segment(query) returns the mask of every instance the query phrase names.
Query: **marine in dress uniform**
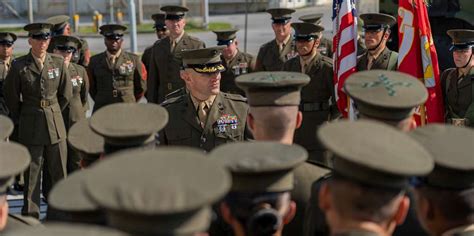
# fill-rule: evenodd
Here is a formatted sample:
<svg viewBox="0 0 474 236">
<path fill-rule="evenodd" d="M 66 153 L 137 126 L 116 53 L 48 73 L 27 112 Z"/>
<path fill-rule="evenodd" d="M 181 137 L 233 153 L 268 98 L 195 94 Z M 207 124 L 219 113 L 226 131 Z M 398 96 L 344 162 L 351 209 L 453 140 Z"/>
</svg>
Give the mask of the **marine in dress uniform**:
<svg viewBox="0 0 474 236">
<path fill-rule="evenodd" d="M 52 36 L 57 36 L 61 35 L 72 36 L 72 32 L 70 22 L 70 17 L 66 15 L 58 15 L 48 18 L 46 21 L 51 24 L 53 24 L 52 31 Z M 82 66 L 87 67 L 89 63 L 91 55 L 88 45 L 87 41 L 84 39 L 76 37 L 80 40 L 80 44 L 78 48 L 74 53 L 71 61 Z M 48 52 L 52 53 L 56 45 L 54 38 L 52 38 L 50 44 L 48 48 Z"/>
<path fill-rule="evenodd" d="M 158 143 L 156 137 L 157 133 L 165 127 L 168 122 L 168 111 L 159 105 L 150 103 L 146 104 L 122 103 L 108 105 L 90 117 L 90 128 L 96 133 L 104 138 L 104 155 L 106 158 L 109 154 L 127 149 L 135 148 L 150 149 L 154 149 Z"/>
<path fill-rule="evenodd" d="M 275 39 L 272 40 L 262 45 L 259 50 L 256 61 L 256 71 L 278 71 L 282 70 L 283 64 L 288 60 L 296 56 L 295 48 L 293 42 L 291 38 L 291 25 L 290 27 L 291 14 L 296 11 L 292 9 L 282 8 L 272 8 L 265 11 L 271 15 L 272 23 L 272 28 L 275 34 Z"/>
<path fill-rule="evenodd" d="M 408 135 L 385 124 L 373 121 L 343 121 L 326 124 L 319 129 L 318 137 L 334 159 L 332 176 L 322 184 L 319 194 L 319 204 L 325 213 L 332 235 L 345 235 L 349 232 L 356 231 L 368 231 L 373 234 L 365 233 L 360 235 L 392 235 L 396 226 L 403 223 L 408 212 L 410 203 L 406 192 L 409 187 L 410 178 L 417 176 L 425 176 L 433 170 L 434 164 L 431 154 L 420 144 Z"/>
<path fill-rule="evenodd" d="M 398 53 L 387 48 L 386 44 L 391 32 L 390 31 L 390 27 L 396 23 L 396 19 L 390 15 L 379 13 L 367 13 L 359 15 L 364 22 L 363 26 L 365 37 L 364 36 L 367 52 L 357 57 L 357 71 L 377 69 L 388 70 L 397 70 L 398 58 Z"/>
<path fill-rule="evenodd" d="M 456 68 L 451 68 L 444 71 L 441 75 L 441 83 L 444 96 L 446 112 L 446 122 L 454 125 L 474 127 L 474 58 L 473 54 L 474 40 L 474 30 L 456 29 L 447 31 L 452 40 L 452 45 L 451 49 L 456 66 Z"/>
<path fill-rule="evenodd" d="M 51 186 L 65 177 L 67 156 L 66 131 L 61 111 L 66 108 L 72 96 L 72 87 L 68 71 L 62 57 L 46 52 L 50 38 L 50 30 L 53 25 L 46 23 L 33 23 L 25 26 L 24 30 L 28 32 L 31 49 L 30 53 L 15 60 L 5 80 L 3 89 L 5 100 L 13 118 L 19 125 L 19 142 L 29 149 L 32 159 L 29 167 L 25 172 L 24 205 L 22 209 L 22 214 L 29 215 L 39 218 L 41 171 L 47 172 L 51 178 Z M 47 197 L 49 189 L 43 189 L 43 195 Z"/>
<path fill-rule="evenodd" d="M 344 90 L 354 102 L 354 106 L 359 119 L 371 119 L 380 121 L 393 126 L 401 130 L 406 132 L 414 128 L 413 124 L 414 120 L 415 109 L 424 103 L 428 97 L 425 85 L 416 78 L 407 74 L 394 71 L 377 70 L 366 71 L 358 72 L 349 76 L 344 85 Z"/>
<path fill-rule="evenodd" d="M 163 102 L 166 95 L 180 88 L 184 87 L 184 83 L 180 77 L 180 71 L 182 63 L 180 52 L 184 50 L 188 50 L 204 48 L 205 44 L 198 38 L 188 35 L 184 30 L 186 23 L 184 17 L 188 9 L 180 6 L 165 6 L 160 9 L 166 13 L 165 19 L 165 23 L 170 33 L 169 36 L 161 40 L 152 47 L 152 51 L 150 59 L 150 67 L 148 75 L 148 87 L 147 98 L 148 102 L 157 103 Z"/>
<path fill-rule="evenodd" d="M 277 142 L 271 142 L 255 141 L 226 144 L 218 147 L 211 152 L 210 157 L 228 168 L 232 175 L 232 186 L 229 192 L 220 205 L 220 212 L 223 219 L 232 227 L 234 234 L 246 236 L 255 235 L 281 235 L 284 228 L 294 217 L 297 207 L 292 198 L 291 191 L 294 186 L 294 170 L 307 159 L 307 153 L 302 146 L 285 144 Z"/>
<path fill-rule="evenodd" d="M 247 129 L 247 125 L 246 120 L 248 112 L 248 106 L 244 97 L 237 95 L 225 93 L 220 91 L 220 81 L 221 77 L 220 73 L 224 70 L 221 59 L 222 46 L 203 49 L 189 50 L 182 53 L 184 71 L 181 72 L 182 79 L 186 82 L 186 88 L 190 91 L 180 96 L 170 98 L 162 103 L 169 113 L 169 124 L 159 133 L 160 143 L 163 145 L 179 145 L 196 147 L 208 151 L 221 144 L 228 142 L 242 141 L 251 138 L 251 136 Z"/>
<path fill-rule="evenodd" d="M 2 90 L 3 84 L 6 77 L 11 66 L 13 59 L 13 47 L 15 40 L 16 42 L 17 37 L 14 33 L 6 32 L 0 32 L 0 115 L 8 115 L 9 113 L 8 109 L 5 103 L 4 96 Z"/>
<path fill-rule="evenodd" d="M 53 51 L 56 54 L 64 57 L 64 61 L 69 72 L 73 92 L 73 96 L 68 105 L 63 111 L 63 117 L 68 133 L 71 126 L 78 121 L 86 118 L 86 112 L 89 108 L 88 103 L 88 98 L 89 80 L 85 68 L 80 65 L 71 62 L 72 55 L 77 51 L 81 44 L 80 40 L 72 36 L 56 36 L 53 38 L 56 45 Z M 67 167 L 68 173 L 79 169 L 80 158 L 77 152 L 68 145 L 68 158 Z"/>
<path fill-rule="evenodd" d="M 333 44 L 332 39 L 329 39 L 321 35 L 320 39 L 320 43 L 317 49 L 321 55 L 331 58 L 332 58 L 333 54 L 332 49 L 333 51 Z M 315 24 L 321 26 L 322 22 L 322 17 L 325 15 L 321 13 L 315 13 L 317 14 L 312 14 L 304 15 L 298 18 L 302 22 Z"/>
<path fill-rule="evenodd" d="M 109 104 L 124 102 L 125 103 L 134 103 L 140 100 L 143 96 L 146 90 L 146 70 L 144 66 L 141 62 L 138 56 L 132 53 L 124 51 L 121 47 L 123 42 L 123 37 L 126 26 L 112 24 L 100 26 L 101 33 L 104 37 L 104 41 L 107 48 L 106 51 L 91 57 L 91 61 L 90 65 L 87 69 L 90 83 L 90 94 L 95 103 L 94 105 L 93 112 Z"/>
<path fill-rule="evenodd" d="M 223 30 L 213 31 L 217 36 L 217 46 L 227 46 L 223 50 L 222 55 L 222 59 L 225 71 L 221 72 L 221 91 L 234 94 L 239 94 L 245 96 L 244 92 L 239 88 L 235 84 L 235 78 L 240 75 L 253 72 L 255 68 L 255 59 L 253 55 L 243 52 L 238 49 L 238 42 L 236 37 L 238 29 L 232 29 L 228 30 Z"/>
<path fill-rule="evenodd" d="M 152 49 L 154 45 L 155 45 L 162 39 L 168 36 L 169 35 L 169 31 L 166 26 L 165 21 L 165 14 L 161 13 L 156 13 L 158 14 L 154 14 L 151 16 L 154 21 L 154 24 L 153 29 L 154 27 L 156 33 L 157 39 L 154 44 L 146 48 L 143 53 L 141 59 L 147 71 L 151 70 L 150 69 L 150 58 L 152 53 Z"/>
<path fill-rule="evenodd" d="M 78 152 L 80 159 L 80 165 L 81 169 L 87 168 L 95 162 L 99 160 L 104 151 L 104 138 L 98 134 L 91 129 L 89 123 L 91 118 L 87 118 L 79 121 L 74 124 L 70 129 L 68 133 L 68 142 L 71 147 Z"/>
<path fill-rule="evenodd" d="M 277 141 L 281 143 L 292 144 L 295 130 L 301 126 L 301 122 L 305 119 L 301 112 L 298 110 L 301 100 L 301 88 L 308 84 L 310 80 L 309 76 L 296 72 L 259 72 L 237 77 L 237 85 L 246 91 L 247 96 L 250 108 L 248 123 L 255 140 L 266 140 Z M 313 183 L 329 172 L 329 169 L 314 164 L 314 162 L 306 161 L 293 170 L 295 182 L 291 194 L 292 200 L 296 202 L 297 209 L 295 217 L 283 230 L 283 235 L 303 235 L 303 229 L 305 210 L 311 195 L 311 187 Z"/>
<path fill-rule="evenodd" d="M 337 117 L 338 113 L 335 101 L 333 79 L 333 69 L 331 59 L 321 55 L 317 49 L 320 42 L 321 32 L 325 29 L 317 24 L 301 23 L 292 23 L 292 26 L 295 30 L 295 36 L 296 46 L 299 56 L 288 60 L 283 66 L 283 71 L 288 71 L 299 72 L 307 74 L 311 79 L 308 85 L 304 86 L 301 91 L 301 97 L 300 110 L 303 114 L 304 118 L 300 129 L 296 129 L 294 142 L 301 145 L 307 149 L 309 153 L 309 160 L 326 166 L 330 166 L 329 161 L 324 158 L 322 148 L 314 135 L 319 126 L 324 123 Z"/>
<path fill-rule="evenodd" d="M 194 235 L 201 235 L 207 231 L 212 217 L 211 205 L 223 197 L 231 187 L 231 177 L 227 170 L 221 165 L 210 159 L 199 149 L 176 147 L 155 150 L 135 150 L 118 153 L 94 166 L 86 177 L 84 190 L 91 200 L 104 210 L 109 227 L 118 229 L 132 235 L 167 235 L 171 236 Z"/>
<path fill-rule="evenodd" d="M 420 143 L 432 154 L 435 164 L 434 170 L 427 176 L 423 178 L 419 178 L 415 185 L 415 190 L 417 198 L 416 207 L 420 221 L 427 231 L 432 235 L 455 236 L 470 236 L 474 235 L 474 221 L 472 217 L 474 213 L 474 207 L 471 202 L 474 198 L 474 159 L 471 157 L 474 150 L 473 142 L 474 138 L 474 130 L 461 127 L 457 127 L 450 125 L 431 124 L 418 128 L 409 134 Z"/>
<path fill-rule="evenodd" d="M 4 142 L 0 142 L 0 163 L 2 163 L 0 166 L 0 209 L 2 209 L 2 213 L 0 216 L 0 234 L 3 235 L 7 233 L 10 233 L 23 228 L 28 228 L 34 226 L 38 226 L 40 222 L 31 217 L 8 214 L 8 209 L 7 194 L 8 188 L 13 182 L 15 176 L 27 168 L 30 162 L 30 155 L 27 149 L 22 145 L 11 142 L 10 143 Z M 12 124 L 11 127 L 9 134 L 14 129 Z M 4 126 L 2 123 L 0 120 L 0 126 Z M 0 130 L 2 132 L 6 130 Z"/>
</svg>

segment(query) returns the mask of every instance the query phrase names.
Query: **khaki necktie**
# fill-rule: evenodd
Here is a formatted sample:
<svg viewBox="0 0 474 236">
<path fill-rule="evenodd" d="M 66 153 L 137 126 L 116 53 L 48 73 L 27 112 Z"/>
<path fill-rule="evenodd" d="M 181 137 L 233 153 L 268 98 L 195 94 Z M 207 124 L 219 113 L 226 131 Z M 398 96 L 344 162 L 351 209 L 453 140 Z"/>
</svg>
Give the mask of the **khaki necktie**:
<svg viewBox="0 0 474 236">
<path fill-rule="evenodd" d="M 176 45 L 176 41 L 173 40 L 171 44 L 171 52 L 175 51 L 174 50 Z"/>
<path fill-rule="evenodd" d="M 200 102 L 198 106 L 198 117 L 200 121 L 201 127 L 205 128 L 204 127 L 205 123 L 206 123 L 207 113 L 207 106 L 206 102 Z"/>
<path fill-rule="evenodd" d="M 370 70 L 372 66 L 375 59 L 371 56 L 369 56 L 368 60 L 367 69 Z"/>
</svg>

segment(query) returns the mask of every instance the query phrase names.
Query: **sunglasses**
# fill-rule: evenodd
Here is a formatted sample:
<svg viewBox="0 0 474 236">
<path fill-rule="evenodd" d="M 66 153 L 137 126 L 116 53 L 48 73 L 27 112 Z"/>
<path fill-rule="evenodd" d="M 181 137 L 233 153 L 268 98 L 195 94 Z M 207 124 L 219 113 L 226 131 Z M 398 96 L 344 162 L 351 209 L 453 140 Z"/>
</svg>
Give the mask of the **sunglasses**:
<svg viewBox="0 0 474 236">
<path fill-rule="evenodd" d="M 73 53 L 77 50 L 73 47 L 61 45 L 57 45 L 55 48 L 60 51 L 69 53 Z"/>
</svg>

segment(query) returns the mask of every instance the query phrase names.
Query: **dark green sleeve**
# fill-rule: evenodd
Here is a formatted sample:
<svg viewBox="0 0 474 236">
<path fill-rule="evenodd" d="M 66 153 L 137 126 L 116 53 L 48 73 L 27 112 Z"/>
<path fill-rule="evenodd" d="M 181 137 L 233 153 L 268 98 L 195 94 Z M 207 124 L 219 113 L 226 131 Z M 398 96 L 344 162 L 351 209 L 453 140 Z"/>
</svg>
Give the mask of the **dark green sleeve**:
<svg viewBox="0 0 474 236">
<path fill-rule="evenodd" d="M 4 80 L 3 91 L 4 96 L 6 104 L 11 113 L 11 116 L 14 122 L 14 123 L 18 123 L 20 113 L 21 103 L 20 99 L 21 93 L 21 81 L 20 72 L 21 68 L 15 63 L 13 63 L 12 67 Z"/>
<path fill-rule="evenodd" d="M 58 88 L 57 94 L 58 102 L 62 110 L 64 110 L 68 104 L 73 95 L 72 91 L 72 87 L 69 73 L 64 63 L 63 64 L 61 60 L 61 75 Z"/>
</svg>

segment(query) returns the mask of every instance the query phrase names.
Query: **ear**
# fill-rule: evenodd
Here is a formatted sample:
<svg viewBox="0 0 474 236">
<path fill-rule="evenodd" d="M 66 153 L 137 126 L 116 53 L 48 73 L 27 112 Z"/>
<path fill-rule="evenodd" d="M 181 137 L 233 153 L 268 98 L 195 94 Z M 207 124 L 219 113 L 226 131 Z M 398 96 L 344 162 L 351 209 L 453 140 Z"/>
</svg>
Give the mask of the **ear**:
<svg viewBox="0 0 474 236">
<path fill-rule="evenodd" d="M 283 224 L 285 225 L 288 224 L 292 221 L 295 216 L 297 208 L 296 203 L 293 201 L 291 201 L 289 207 L 287 214 L 286 213 L 283 220 Z"/>
<path fill-rule="evenodd" d="M 184 81 L 188 83 L 191 82 L 191 79 L 189 75 L 189 74 L 190 73 L 185 70 L 180 70 L 180 76 Z"/>
<path fill-rule="evenodd" d="M 330 189 L 328 184 L 327 183 L 323 183 L 320 189 L 318 198 L 319 200 L 318 204 L 320 209 L 324 211 L 322 212 L 326 212 L 332 208 L 331 204 L 330 195 Z"/>
<path fill-rule="evenodd" d="M 254 132 L 255 122 L 253 115 L 250 112 L 247 117 L 247 123 L 249 128 L 252 133 Z"/>
<path fill-rule="evenodd" d="M 396 213 L 394 218 L 397 225 L 401 225 L 405 220 L 409 210 L 410 200 L 407 196 L 403 196 L 401 201 L 400 202 Z"/>
<path fill-rule="evenodd" d="M 235 46 L 237 47 L 239 43 L 236 38 L 235 40 Z"/>
<path fill-rule="evenodd" d="M 319 47 L 321 40 L 321 39 L 319 36 L 316 40 L 315 38 L 314 47 L 315 49 Z M 322 38 L 322 33 L 321 36 Z"/>
<path fill-rule="evenodd" d="M 31 41 L 33 40 L 30 38 L 28 38 L 28 44 L 31 45 L 32 45 Z"/>
<path fill-rule="evenodd" d="M 301 111 L 298 111 L 296 119 L 296 124 L 295 129 L 297 129 L 301 127 L 303 119 L 303 115 Z"/>
<path fill-rule="evenodd" d="M 221 202 L 220 204 L 220 208 L 221 216 L 227 224 L 232 225 L 233 221 L 234 221 L 229 208 L 227 204 L 225 202 Z"/>
</svg>

